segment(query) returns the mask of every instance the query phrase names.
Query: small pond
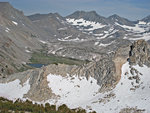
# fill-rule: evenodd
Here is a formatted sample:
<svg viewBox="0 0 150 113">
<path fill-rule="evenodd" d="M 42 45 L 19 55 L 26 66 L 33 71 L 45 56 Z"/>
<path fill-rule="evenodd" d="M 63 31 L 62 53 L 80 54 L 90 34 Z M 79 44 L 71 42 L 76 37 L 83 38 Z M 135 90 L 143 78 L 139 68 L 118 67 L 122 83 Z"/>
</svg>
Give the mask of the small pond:
<svg viewBox="0 0 150 113">
<path fill-rule="evenodd" d="M 32 67 L 39 68 L 43 67 L 41 66 L 46 66 L 46 64 L 33 64 L 29 63 L 28 65 Z"/>
</svg>

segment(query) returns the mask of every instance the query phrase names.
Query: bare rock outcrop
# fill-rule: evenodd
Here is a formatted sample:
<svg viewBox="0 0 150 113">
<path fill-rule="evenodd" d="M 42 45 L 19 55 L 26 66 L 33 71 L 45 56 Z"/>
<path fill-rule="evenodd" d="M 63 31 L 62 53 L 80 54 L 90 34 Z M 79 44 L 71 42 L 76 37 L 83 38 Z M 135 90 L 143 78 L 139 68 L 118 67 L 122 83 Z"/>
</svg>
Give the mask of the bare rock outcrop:
<svg viewBox="0 0 150 113">
<path fill-rule="evenodd" d="M 130 47 L 129 57 L 129 61 L 130 65 L 134 65 L 138 64 L 139 66 L 143 66 L 143 64 L 148 65 L 146 66 L 150 67 L 150 50 L 148 46 L 149 46 L 147 42 L 144 40 L 137 40 L 139 41 L 135 41 Z"/>
</svg>

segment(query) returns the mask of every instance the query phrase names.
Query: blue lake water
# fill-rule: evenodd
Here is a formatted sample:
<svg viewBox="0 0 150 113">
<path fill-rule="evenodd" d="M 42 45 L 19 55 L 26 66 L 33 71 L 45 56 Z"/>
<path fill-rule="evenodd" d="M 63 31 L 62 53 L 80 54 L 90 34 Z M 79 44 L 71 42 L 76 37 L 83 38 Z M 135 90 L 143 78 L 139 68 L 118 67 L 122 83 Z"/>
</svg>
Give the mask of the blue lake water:
<svg viewBox="0 0 150 113">
<path fill-rule="evenodd" d="M 46 64 L 28 64 L 29 66 L 37 68 L 41 68 L 42 66 L 46 66 Z"/>
</svg>

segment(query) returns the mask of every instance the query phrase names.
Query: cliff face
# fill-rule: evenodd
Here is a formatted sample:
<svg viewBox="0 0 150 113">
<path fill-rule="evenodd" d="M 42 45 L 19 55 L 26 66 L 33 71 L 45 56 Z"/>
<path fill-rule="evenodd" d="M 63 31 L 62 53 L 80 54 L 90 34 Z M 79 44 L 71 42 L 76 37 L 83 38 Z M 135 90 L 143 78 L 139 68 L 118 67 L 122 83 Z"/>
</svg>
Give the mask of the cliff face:
<svg viewBox="0 0 150 113">
<path fill-rule="evenodd" d="M 116 71 L 115 65 L 113 61 L 109 58 L 102 58 L 104 59 L 99 59 L 101 60 L 91 62 L 86 65 L 79 67 L 77 67 L 75 71 L 71 74 L 73 75 L 84 76 L 88 79 L 87 80 L 91 77 L 95 78 L 97 81 L 97 83 L 100 87 L 101 85 L 101 91 L 105 89 L 106 91 L 108 87 L 109 89 L 111 85 L 111 87 L 112 87 L 116 81 L 117 80 L 115 75 Z"/>
<path fill-rule="evenodd" d="M 135 41 L 130 47 L 131 48 L 129 54 L 129 61 L 130 65 L 133 65 L 138 64 L 139 66 L 143 66 L 143 64 L 148 65 L 146 66 L 150 67 L 150 51 L 149 46 L 147 42 L 143 40 L 137 40 L 139 41 Z"/>
</svg>

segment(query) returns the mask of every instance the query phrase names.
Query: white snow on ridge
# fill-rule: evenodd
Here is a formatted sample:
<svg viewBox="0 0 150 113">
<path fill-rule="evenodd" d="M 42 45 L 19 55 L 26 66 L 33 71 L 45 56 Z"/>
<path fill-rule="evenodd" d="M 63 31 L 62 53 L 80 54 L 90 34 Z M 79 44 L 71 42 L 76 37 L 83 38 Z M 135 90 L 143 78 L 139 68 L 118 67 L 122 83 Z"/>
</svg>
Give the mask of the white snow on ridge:
<svg viewBox="0 0 150 113">
<path fill-rule="evenodd" d="M 6 30 L 10 31 L 10 29 L 6 27 Z"/>
<path fill-rule="evenodd" d="M 92 34 L 95 36 L 103 36 L 105 34 Z"/>
<path fill-rule="evenodd" d="M 84 39 L 80 39 L 77 37 L 74 39 L 68 39 L 72 36 L 68 36 L 68 37 L 63 38 L 65 39 L 60 39 L 60 38 L 57 40 L 62 41 L 75 41 L 73 42 L 80 41 L 84 41 Z"/>
<path fill-rule="evenodd" d="M 18 98 L 23 99 L 24 94 L 27 94 L 30 89 L 29 78 L 23 85 L 23 87 L 20 83 L 20 80 L 17 79 L 11 82 L 5 83 L 0 83 L 0 97 L 3 97 L 14 101 L 18 99 Z"/>
<path fill-rule="evenodd" d="M 138 25 L 139 24 L 144 25 L 147 23 L 143 21 L 139 21 Z"/>
<path fill-rule="evenodd" d="M 117 104 L 117 100 L 119 100 L 120 107 L 122 107 L 122 108 L 126 106 L 126 105 L 130 107 L 134 107 L 137 106 L 137 108 L 144 109 L 146 109 L 146 112 L 150 112 L 149 107 L 150 109 L 150 103 L 149 105 L 150 99 L 150 75 L 149 77 L 150 72 L 150 68 L 146 67 L 148 66 L 139 67 L 138 65 L 134 66 L 133 67 L 139 71 L 139 72 L 143 74 L 144 75 L 139 75 L 140 79 L 140 87 L 138 88 L 134 91 L 133 91 L 129 88 L 133 88 L 132 84 L 136 85 L 136 86 L 138 85 L 135 81 L 127 79 L 132 76 L 130 72 L 129 63 L 127 63 L 122 66 L 122 77 L 120 81 L 117 85 L 115 89 L 114 88 L 115 95 L 116 93 L 116 98 L 114 100 Z M 130 73 L 126 75 L 125 74 L 126 72 Z"/>
<path fill-rule="evenodd" d="M 19 24 L 17 22 L 13 21 L 11 22 L 17 26 Z"/>
<path fill-rule="evenodd" d="M 150 68 L 149 68 L 145 66 L 142 67 L 136 66 L 133 67 L 139 71 L 139 72 L 143 74 L 144 75 L 139 75 L 140 77 L 140 87 L 134 90 L 134 91 L 129 88 L 133 88 L 132 84 L 135 84 L 133 85 L 138 86 L 138 84 L 136 84 L 135 80 L 129 80 L 129 77 L 132 76 L 130 72 L 129 64 L 127 61 L 122 67 L 122 72 L 121 79 L 115 88 L 111 91 L 107 92 L 107 94 L 105 92 L 105 95 L 99 95 L 101 96 L 97 97 L 97 102 L 95 99 L 95 102 L 90 105 L 92 109 L 96 111 L 98 113 L 104 112 L 105 113 L 119 113 L 121 109 L 131 107 L 129 108 L 133 108 L 144 109 L 146 113 L 148 113 L 150 112 L 149 107 L 150 109 L 150 103 L 149 105 L 150 99 L 150 78 L 149 74 L 150 72 Z M 107 99 L 109 100 L 107 101 L 106 95 L 109 95 L 109 94 L 113 94 L 115 95 Z M 105 102 L 99 102 L 98 100 L 102 100 Z M 128 72 L 128 74 L 126 75 L 124 74 Z"/>
<path fill-rule="evenodd" d="M 99 43 L 100 42 L 95 42 L 94 46 L 95 45 L 98 45 Z"/>
<path fill-rule="evenodd" d="M 72 35 L 68 36 L 63 39 L 68 39 L 72 37 Z"/>
<path fill-rule="evenodd" d="M 67 30 L 67 27 L 62 27 L 64 28 L 60 28 L 57 30 Z"/>
<path fill-rule="evenodd" d="M 136 33 L 140 33 L 145 32 L 145 29 L 139 26 L 139 24 L 135 24 L 134 28 L 133 26 L 121 25 L 119 23 L 115 22 L 115 24 L 122 27 L 123 28 L 127 29 Z"/>
<path fill-rule="evenodd" d="M 53 93 L 60 96 L 60 98 L 58 99 L 56 104 L 59 105 L 63 104 L 64 103 L 68 105 L 68 106 L 72 108 L 76 108 L 82 106 L 86 107 L 86 104 L 90 102 L 92 98 L 95 98 L 100 87 L 101 86 L 97 85 L 97 81 L 94 79 L 90 77 L 88 81 L 86 78 L 87 77 L 80 77 L 78 78 L 77 76 L 69 77 L 61 77 L 63 76 L 49 74 L 47 77 L 48 83 L 49 81 L 49 86 L 52 90 Z"/>
<path fill-rule="evenodd" d="M 8 33 L 10 31 L 6 30 L 4 31 Z"/>
<path fill-rule="evenodd" d="M 106 47 L 114 43 L 116 41 L 112 41 L 112 42 L 104 44 L 99 42 L 95 42 L 95 44 L 93 45 L 99 46 Z"/>
<path fill-rule="evenodd" d="M 30 53 L 32 52 L 28 50 L 24 50 L 28 53 Z"/>
<path fill-rule="evenodd" d="M 150 33 L 145 33 L 140 36 L 139 34 L 140 37 L 138 38 L 129 38 L 129 40 L 137 40 L 144 39 L 146 41 L 150 40 Z"/>
<path fill-rule="evenodd" d="M 139 75 L 140 79 L 140 80 L 139 84 L 134 81 L 136 80 L 129 80 L 129 77 L 135 76 L 136 75 L 131 75 L 128 61 L 127 64 L 126 62 L 122 67 L 122 72 L 121 79 L 114 89 L 110 91 L 103 93 L 98 93 L 100 86 L 98 86 L 96 80 L 90 77 L 87 81 L 85 77 L 78 78 L 77 76 L 69 77 L 70 76 L 65 77 L 61 77 L 63 76 L 49 74 L 47 77 L 49 87 L 52 89 L 52 92 L 59 96 L 56 100 L 52 99 L 48 101 L 51 103 L 55 103 L 56 101 L 56 105 L 66 104 L 69 108 L 74 108 L 81 107 L 87 110 L 88 111 L 90 111 L 90 109 L 94 110 L 98 113 L 119 113 L 121 109 L 131 107 L 129 108 L 145 109 L 145 112 L 148 113 L 150 112 L 149 107 L 150 109 L 150 103 L 149 105 L 150 99 L 150 78 L 149 74 L 150 72 L 150 68 L 143 66 L 144 67 L 134 66 L 135 70 L 136 69 L 141 73 L 144 75 Z M 131 90 L 132 87 L 133 89 L 133 83 L 135 86 L 139 85 L 139 88 L 134 89 L 136 90 Z M 127 73 L 126 75 L 124 74 Z"/>
<path fill-rule="evenodd" d="M 80 19 L 73 19 L 70 18 L 66 19 L 67 22 L 72 24 L 73 25 L 78 26 L 82 26 L 86 27 L 91 26 L 91 28 L 87 29 L 84 30 L 90 31 L 101 28 L 105 27 L 107 25 L 103 25 L 100 23 L 91 21 L 87 21 L 82 18 Z"/>
<path fill-rule="evenodd" d="M 41 43 L 46 44 L 48 42 L 41 40 L 39 40 Z"/>
<path fill-rule="evenodd" d="M 98 37 L 96 38 L 98 39 L 103 39 L 109 37 L 113 37 L 111 36 L 117 32 L 119 31 L 115 29 L 115 30 L 110 31 L 112 32 L 106 32 L 108 33 L 104 32 L 107 33 L 102 36 Z"/>
<path fill-rule="evenodd" d="M 112 42 L 106 44 L 100 43 L 99 46 L 107 47 L 108 46 L 114 43 L 116 41 L 112 41 Z"/>
<path fill-rule="evenodd" d="M 6 27 L 5 32 L 9 32 L 10 30 L 10 29 Z"/>
</svg>

